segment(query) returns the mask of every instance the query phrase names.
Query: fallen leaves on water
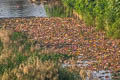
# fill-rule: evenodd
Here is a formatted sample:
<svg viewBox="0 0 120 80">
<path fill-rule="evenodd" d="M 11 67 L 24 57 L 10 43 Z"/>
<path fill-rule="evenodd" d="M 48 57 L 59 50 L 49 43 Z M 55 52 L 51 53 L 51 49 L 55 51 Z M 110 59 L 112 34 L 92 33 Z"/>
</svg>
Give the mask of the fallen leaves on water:
<svg viewBox="0 0 120 80">
<path fill-rule="evenodd" d="M 80 55 L 78 54 L 83 54 L 84 57 L 82 58 L 88 59 L 92 59 L 97 61 L 97 63 L 91 65 L 93 69 L 99 68 L 102 69 L 110 68 L 108 69 L 120 70 L 120 40 L 115 40 L 106 38 L 105 36 L 105 32 L 97 31 L 96 32 L 94 27 L 86 27 L 85 24 L 75 20 L 76 19 L 70 18 L 15 18 L 13 19 L 1 19 L 0 22 L 0 26 L 2 26 L 6 28 L 12 28 L 17 31 L 26 32 L 28 35 L 29 36 L 40 44 L 45 47 L 52 48 L 58 52 L 60 53 L 75 54 Z"/>
</svg>

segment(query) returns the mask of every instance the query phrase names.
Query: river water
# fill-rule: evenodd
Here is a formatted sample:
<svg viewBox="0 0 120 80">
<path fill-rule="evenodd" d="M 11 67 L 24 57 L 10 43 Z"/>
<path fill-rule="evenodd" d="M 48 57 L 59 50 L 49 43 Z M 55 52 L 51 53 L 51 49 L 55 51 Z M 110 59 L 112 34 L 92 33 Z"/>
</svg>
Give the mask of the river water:
<svg viewBox="0 0 120 80">
<path fill-rule="evenodd" d="M 0 0 L 0 18 L 4 18 L 15 17 L 28 17 L 33 16 L 42 17 L 46 17 L 46 13 L 43 5 L 42 4 L 40 5 L 35 5 L 30 3 L 29 1 L 25 0 Z"/>
<path fill-rule="evenodd" d="M 58 1 L 47 4 L 42 3 L 38 5 L 37 3 L 37 5 L 33 3 L 32 3 L 28 0 L 0 0 L 0 18 L 4 18 L 19 17 L 63 17 L 68 16 L 68 18 L 70 13 L 67 8 L 67 11 L 63 10 L 66 9 L 62 6 L 57 3 L 59 3 Z"/>
</svg>

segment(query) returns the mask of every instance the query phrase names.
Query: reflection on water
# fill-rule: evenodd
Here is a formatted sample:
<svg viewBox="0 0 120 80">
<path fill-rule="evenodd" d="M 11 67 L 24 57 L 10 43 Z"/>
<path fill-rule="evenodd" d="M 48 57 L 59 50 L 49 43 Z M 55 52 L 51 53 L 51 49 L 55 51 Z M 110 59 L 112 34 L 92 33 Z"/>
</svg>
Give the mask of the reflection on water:
<svg viewBox="0 0 120 80">
<path fill-rule="evenodd" d="M 72 17 L 72 9 L 68 7 L 63 6 L 63 5 L 60 0 L 55 0 L 53 1 L 54 0 L 50 1 L 46 4 L 45 5 L 46 12 L 48 17 Z"/>
<path fill-rule="evenodd" d="M 110 70 L 99 70 L 99 71 L 95 71 L 95 70 L 94 71 L 87 70 L 86 72 L 91 72 L 92 73 L 93 78 L 97 78 L 97 80 L 112 80 L 112 75 Z M 63 64 L 62 67 L 71 67 L 71 66 L 76 66 L 82 68 L 87 66 L 89 66 L 89 63 L 93 63 L 97 61 L 89 60 L 89 61 L 88 60 L 83 60 L 83 61 L 79 60 L 79 58 L 82 58 L 82 56 L 78 56 L 78 60 L 77 63 L 74 64 L 70 64 L 70 62 Z M 87 77 L 86 80 L 92 80 Z M 95 80 L 96 80 L 96 79 Z"/>
<path fill-rule="evenodd" d="M 0 0 L 0 18 L 4 18 L 7 17 L 5 18 L 12 17 L 26 17 L 33 16 L 42 17 L 46 17 L 46 13 L 43 5 L 42 4 L 40 5 L 35 5 L 30 3 L 29 1 L 25 0 Z"/>
<path fill-rule="evenodd" d="M 70 17 L 72 13 L 70 12 L 72 12 L 69 8 L 65 8 L 64 5 L 63 7 L 60 1 L 55 1 L 57 0 L 53 1 L 54 0 L 46 2 L 39 4 L 35 5 L 37 4 L 34 4 L 27 0 L 0 0 L 0 18 L 4 18 L 15 17 L 28 17 L 32 16 L 39 17 Z"/>
</svg>

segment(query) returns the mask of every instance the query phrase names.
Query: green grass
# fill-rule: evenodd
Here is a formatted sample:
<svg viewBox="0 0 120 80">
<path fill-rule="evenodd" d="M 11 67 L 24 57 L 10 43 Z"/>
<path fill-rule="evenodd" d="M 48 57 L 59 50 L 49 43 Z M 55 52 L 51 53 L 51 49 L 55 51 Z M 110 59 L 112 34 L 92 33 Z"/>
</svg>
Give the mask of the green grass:
<svg viewBox="0 0 120 80">
<path fill-rule="evenodd" d="M 21 39 L 25 41 L 26 39 L 27 41 L 27 36 L 24 34 L 20 32 L 12 32 L 14 33 L 10 36 L 11 40 L 15 41 L 19 40 L 20 42 Z M 23 42 L 22 42 L 20 43 L 25 43 Z"/>
<path fill-rule="evenodd" d="M 11 41 L 10 45 L 8 49 L 3 49 L 3 43 L 0 41 L 0 73 L 0 80 L 20 80 L 19 76 L 18 78 L 18 73 L 21 77 L 21 80 L 36 80 L 40 79 L 45 80 L 53 80 L 53 77 L 57 79 L 54 80 L 78 80 L 79 77 L 78 74 L 71 72 L 66 68 L 66 69 L 61 67 L 61 62 L 60 64 L 59 60 L 64 60 L 72 58 L 74 56 L 70 55 L 57 53 L 52 52 L 54 53 L 48 52 L 49 53 L 42 52 L 40 51 L 44 50 L 43 48 L 37 49 L 31 52 L 31 46 L 34 47 L 36 45 L 29 41 L 29 40 L 25 34 L 20 32 L 13 32 L 11 36 L 10 37 Z M 30 72 L 28 74 L 24 74 L 24 68 L 26 67 L 30 68 Z M 38 65 L 42 67 L 38 68 L 37 69 L 36 63 L 37 60 Z M 52 77 L 48 77 L 48 74 L 54 76 Z M 24 47 L 20 50 L 19 49 L 20 47 Z M 49 71 L 49 66 L 51 66 L 50 70 Z M 23 67 L 19 67 L 22 65 L 23 65 Z M 43 78 L 39 77 L 42 76 Z M 42 74 L 39 73 L 43 72 L 42 73 Z M 45 70 L 42 69 L 44 68 Z M 35 74 L 38 73 L 37 75 Z M 32 73 L 31 71 L 32 69 Z M 30 66 L 32 67 L 29 67 Z"/>
<path fill-rule="evenodd" d="M 73 55 L 62 54 L 58 53 L 46 53 L 38 54 L 37 52 L 36 56 L 38 56 L 40 60 L 44 62 L 44 61 L 48 61 L 51 60 L 51 61 L 58 62 L 60 58 L 61 59 L 65 59 L 63 60 L 68 59 L 69 59 L 73 57 Z"/>
<path fill-rule="evenodd" d="M 0 39 L 0 52 L 1 52 L 3 48 L 3 44 Z"/>
<path fill-rule="evenodd" d="M 73 72 L 69 72 L 67 69 L 63 68 L 59 68 L 59 80 L 82 80 L 78 74 Z"/>
<path fill-rule="evenodd" d="M 120 70 L 112 74 L 113 77 L 118 77 L 113 79 L 114 80 L 120 80 Z"/>
</svg>

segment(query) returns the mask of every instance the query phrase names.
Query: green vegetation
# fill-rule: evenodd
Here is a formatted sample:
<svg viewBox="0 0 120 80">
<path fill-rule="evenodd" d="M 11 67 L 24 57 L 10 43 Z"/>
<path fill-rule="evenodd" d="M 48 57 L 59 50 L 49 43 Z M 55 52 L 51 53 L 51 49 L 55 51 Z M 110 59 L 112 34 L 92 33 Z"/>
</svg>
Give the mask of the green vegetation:
<svg viewBox="0 0 120 80">
<path fill-rule="evenodd" d="M 1 52 L 3 48 L 3 44 L 0 39 L 0 52 Z"/>
<path fill-rule="evenodd" d="M 25 80 L 40 80 L 38 79 L 43 80 L 80 80 L 79 76 L 75 77 L 74 76 L 78 75 L 74 73 L 69 71 L 70 70 L 60 67 L 60 65 L 56 65 L 55 63 L 51 61 L 47 61 L 43 62 L 36 56 L 32 56 L 27 59 L 29 60 L 27 60 L 23 63 L 19 65 L 19 66 L 15 68 L 10 71 L 9 70 L 4 72 L 2 79 L 5 80 L 22 80 L 20 79 Z"/>
<path fill-rule="evenodd" d="M 62 54 L 57 53 L 53 53 L 45 54 L 47 53 L 44 53 L 40 54 L 36 54 L 39 58 L 41 61 L 45 61 L 48 60 L 56 62 L 60 61 L 58 60 L 60 59 L 68 59 L 72 57 L 72 55 Z"/>
<path fill-rule="evenodd" d="M 63 68 L 61 62 L 63 60 L 71 58 L 73 56 L 65 54 L 51 53 L 45 49 L 36 49 L 35 46 L 34 41 L 31 41 L 26 35 L 26 34 L 19 32 L 13 32 L 11 36 L 10 34 L 10 42 L 11 42 L 7 49 L 3 48 L 3 44 L 1 40 L 0 41 L 0 75 L 0 80 L 80 80 L 80 77 L 78 73 L 74 73 L 74 72 L 66 68 Z M 46 53 L 47 52 L 49 53 Z"/>
<path fill-rule="evenodd" d="M 96 29 L 101 30 L 105 30 L 107 34 L 107 36 L 115 38 L 120 38 L 120 13 L 120 1 L 118 0 L 62 0 L 64 4 L 73 8 L 78 14 L 82 16 L 83 19 L 88 26 L 96 26 Z"/>
<path fill-rule="evenodd" d="M 45 4 L 45 8 L 47 15 L 47 16 L 52 17 L 71 17 L 72 15 L 72 9 L 68 7 L 60 6 L 64 4 L 61 4 L 62 3 L 58 2 L 60 4 L 55 4 L 53 1 L 52 3 L 50 3 L 46 5 Z M 57 1 L 56 0 L 56 2 L 57 2 Z"/>
<path fill-rule="evenodd" d="M 113 80 L 120 80 L 120 70 L 116 72 L 115 72 L 112 74 L 113 78 Z"/>
</svg>

